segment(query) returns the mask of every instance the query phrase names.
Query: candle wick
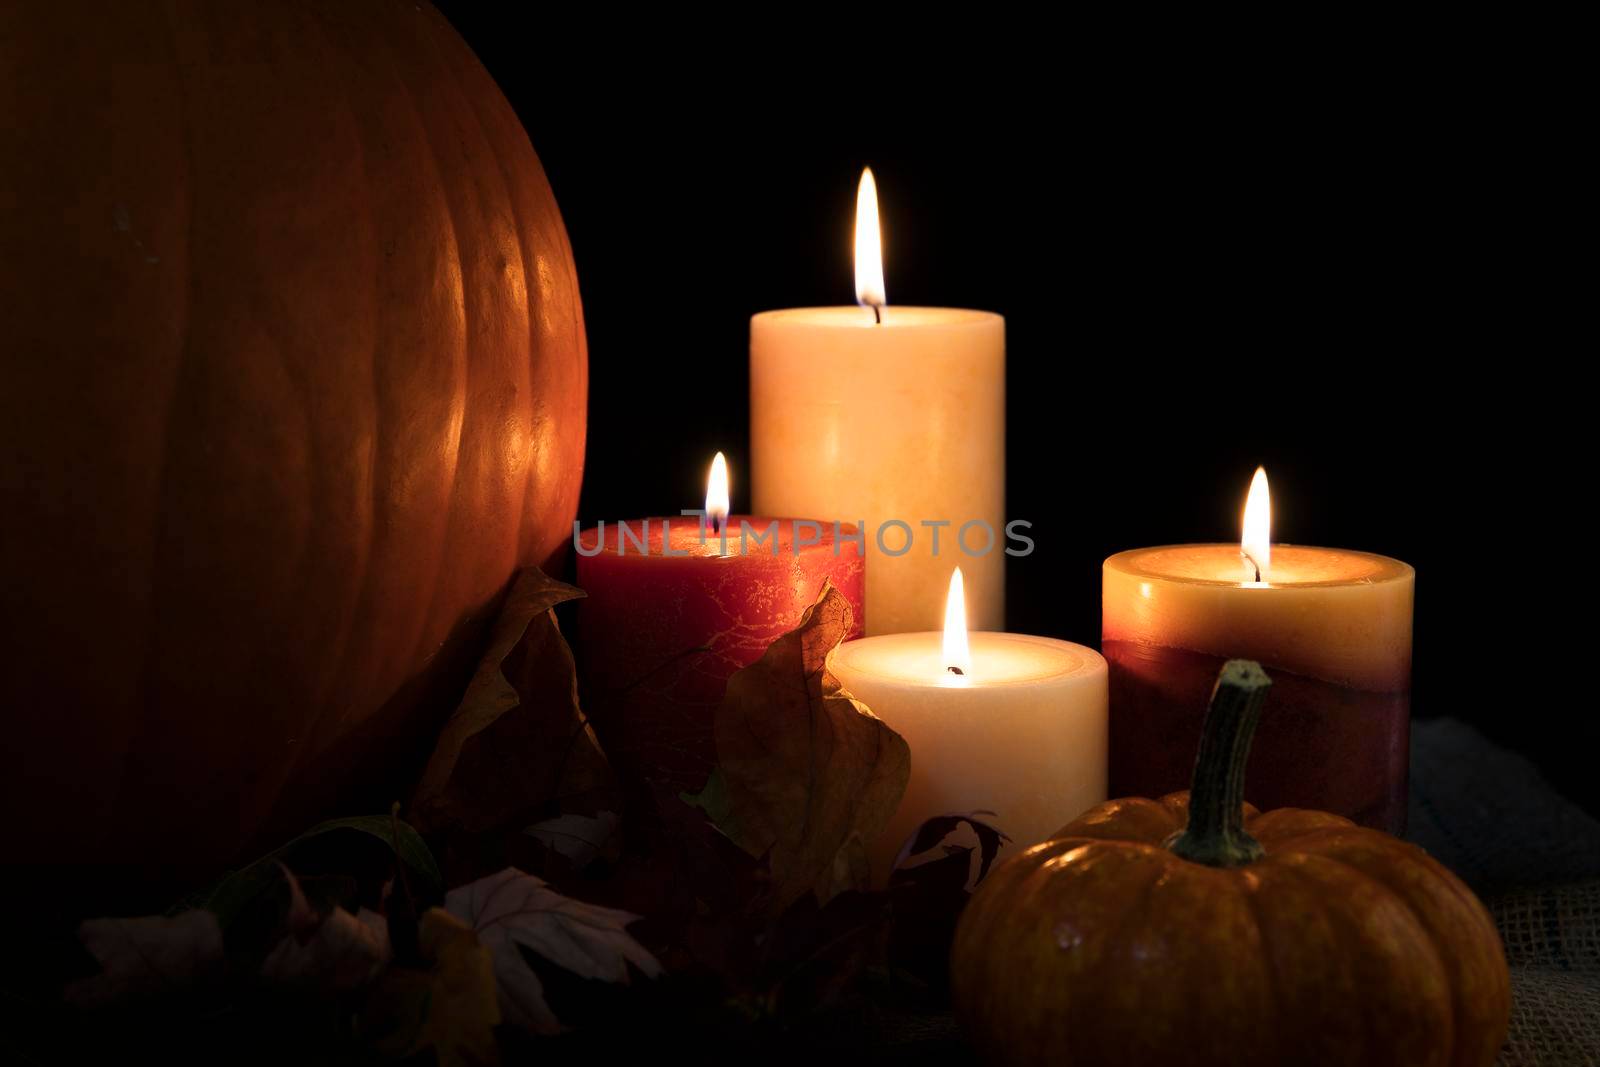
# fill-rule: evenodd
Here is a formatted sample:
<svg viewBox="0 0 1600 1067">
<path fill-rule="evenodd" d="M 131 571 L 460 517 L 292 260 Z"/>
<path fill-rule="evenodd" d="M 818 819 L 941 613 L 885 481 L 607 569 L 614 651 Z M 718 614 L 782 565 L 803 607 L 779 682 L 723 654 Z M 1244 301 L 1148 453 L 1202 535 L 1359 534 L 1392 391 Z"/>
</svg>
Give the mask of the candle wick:
<svg viewBox="0 0 1600 1067">
<path fill-rule="evenodd" d="M 964 671 L 959 667 L 951 665 L 946 669 L 951 673 L 960 676 L 964 676 Z"/>
<path fill-rule="evenodd" d="M 882 321 L 882 309 L 880 304 L 872 304 L 871 306 L 875 316 L 875 324 L 881 325 Z"/>
<path fill-rule="evenodd" d="M 1251 552 L 1241 549 L 1241 556 L 1254 571 L 1254 582 L 1258 584 L 1262 583 L 1262 570 L 1260 564 Z"/>
</svg>

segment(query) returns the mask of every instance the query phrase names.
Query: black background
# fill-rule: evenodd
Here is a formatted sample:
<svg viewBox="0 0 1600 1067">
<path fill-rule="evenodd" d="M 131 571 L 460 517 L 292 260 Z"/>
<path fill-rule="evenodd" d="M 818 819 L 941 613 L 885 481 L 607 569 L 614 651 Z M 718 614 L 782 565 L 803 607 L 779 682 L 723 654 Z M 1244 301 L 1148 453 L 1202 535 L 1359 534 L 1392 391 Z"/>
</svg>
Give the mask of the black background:
<svg viewBox="0 0 1600 1067">
<path fill-rule="evenodd" d="M 1551 471 L 1571 458 L 1560 386 L 1540 361 L 1573 347 L 1553 335 L 1543 303 L 1563 300 L 1562 283 L 1535 283 L 1549 262 L 1530 234 L 1548 236 L 1561 142 L 1526 99 L 1506 97 L 1492 70 L 1331 59 L 1298 77 L 1292 48 L 1270 70 L 1192 63 L 1174 69 L 1130 46 L 1108 58 L 1083 41 L 1055 57 L 1008 55 L 992 39 L 959 35 L 922 49 L 857 28 L 831 47 L 800 42 L 776 60 L 767 36 L 685 51 L 681 42 L 625 48 L 604 31 L 530 32 L 510 7 L 441 4 L 515 105 L 554 185 L 575 249 L 590 336 L 590 438 L 581 516 L 585 524 L 699 506 L 708 457 L 725 450 L 734 474 L 734 509 L 748 507 L 747 329 L 756 310 L 852 302 L 851 229 L 857 175 L 870 164 L 880 185 L 890 303 L 977 307 L 1005 315 L 1008 347 L 1008 516 L 1032 521 L 1036 554 L 1008 562 L 1008 628 L 1099 645 L 1099 563 L 1112 552 L 1148 544 L 1236 539 L 1244 492 L 1256 463 L 1272 477 L 1275 540 L 1362 549 L 1402 558 L 1418 568 L 1413 714 L 1459 716 L 1535 759 L 1563 791 L 1594 808 L 1592 699 L 1581 681 L 1589 622 L 1565 615 L 1586 584 L 1569 551 L 1579 487 Z"/>
</svg>

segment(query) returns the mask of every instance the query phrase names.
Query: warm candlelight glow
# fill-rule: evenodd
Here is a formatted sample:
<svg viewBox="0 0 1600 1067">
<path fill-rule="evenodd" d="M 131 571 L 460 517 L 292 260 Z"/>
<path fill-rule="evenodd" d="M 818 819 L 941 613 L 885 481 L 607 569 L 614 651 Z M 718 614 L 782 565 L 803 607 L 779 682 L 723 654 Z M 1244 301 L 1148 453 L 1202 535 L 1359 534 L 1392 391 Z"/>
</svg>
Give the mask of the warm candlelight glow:
<svg viewBox="0 0 1600 1067">
<path fill-rule="evenodd" d="M 1258 467 L 1251 482 L 1244 511 L 1241 553 L 1245 563 L 1247 581 L 1264 582 L 1270 580 L 1268 574 L 1271 551 L 1271 508 L 1267 477 L 1263 467 Z"/>
<path fill-rule="evenodd" d="M 723 528 L 730 510 L 729 497 L 729 480 L 725 456 L 719 451 L 712 462 L 708 478 L 705 508 L 708 523 L 713 531 L 720 532 Z"/>
<path fill-rule="evenodd" d="M 943 660 L 946 672 L 952 676 L 965 676 L 970 674 L 971 666 L 967 627 L 963 577 L 958 566 L 951 575 L 946 606 L 943 639 Z"/>
<path fill-rule="evenodd" d="M 886 303 L 882 256 L 880 224 L 876 189 L 872 171 L 868 168 L 863 170 L 858 189 L 854 242 L 854 252 L 857 302 L 880 310 Z"/>
</svg>

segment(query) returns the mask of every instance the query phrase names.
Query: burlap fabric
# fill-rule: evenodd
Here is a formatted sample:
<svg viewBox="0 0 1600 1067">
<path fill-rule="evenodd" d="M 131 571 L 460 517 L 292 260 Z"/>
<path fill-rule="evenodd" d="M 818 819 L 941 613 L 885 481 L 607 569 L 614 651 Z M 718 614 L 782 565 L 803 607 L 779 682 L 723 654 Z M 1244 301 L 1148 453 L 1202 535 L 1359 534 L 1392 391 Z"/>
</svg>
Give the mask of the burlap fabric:
<svg viewBox="0 0 1600 1067">
<path fill-rule="evenodd" d="M 1462 723 L 1447 719 L 1419 723 L 1414 727 L 1409 837 L 1456 871 L 1478 892 L 1493 913 L 1505 944 L 1515 992 L 1511 1031 L 1500 1061 L 1508 1067 L 1600 1065 L 1600 822 L 1551 791 L 1534 767 L 1521 757 L 1497 748 Z"/>
</svg>

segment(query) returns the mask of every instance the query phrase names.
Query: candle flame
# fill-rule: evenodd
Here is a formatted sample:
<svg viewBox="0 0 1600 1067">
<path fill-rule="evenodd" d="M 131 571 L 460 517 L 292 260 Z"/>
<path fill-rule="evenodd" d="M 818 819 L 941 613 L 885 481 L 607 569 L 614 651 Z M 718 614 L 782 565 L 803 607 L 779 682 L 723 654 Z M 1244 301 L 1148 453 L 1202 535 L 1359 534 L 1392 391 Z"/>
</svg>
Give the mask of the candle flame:
<svg viewBox="0 0 1600 1067">
<path fill-rule="evenodd" d="M 880 223 L 875 180 L 869 167 L 863 171 L 858 188 L 854 240 L 854 256 L 857 303 L 879 310 L 887 303 L 883 270 Z"/>
<path fill-rule="evenodd" d="M 1271 507 L 1267 476 L 1263 467 L 1258 467 L 1251 482 L 1243 515 L 1243 531 L 1241 541 L 1241 552 L 1245 565 L 1247 581 L 1267 581 L 1271 554 Z"/>
<path fill-rule="evenodd" d="M 729 514 L 729 478 L 724 454 L 719 451 L 715 455 L 709 471 L 705 504 L 707 521 L 714 532 L 721 532 Z"/>
<path fill-rule="evenodd" d="M 971 674 L 971 666 L 964 595 L 964 584 L 961 570 L 957 566 L 951 576 L 947 598 L 943 639 L 943 657 L 946 674 L 964 676 Z"/>
</svg>

